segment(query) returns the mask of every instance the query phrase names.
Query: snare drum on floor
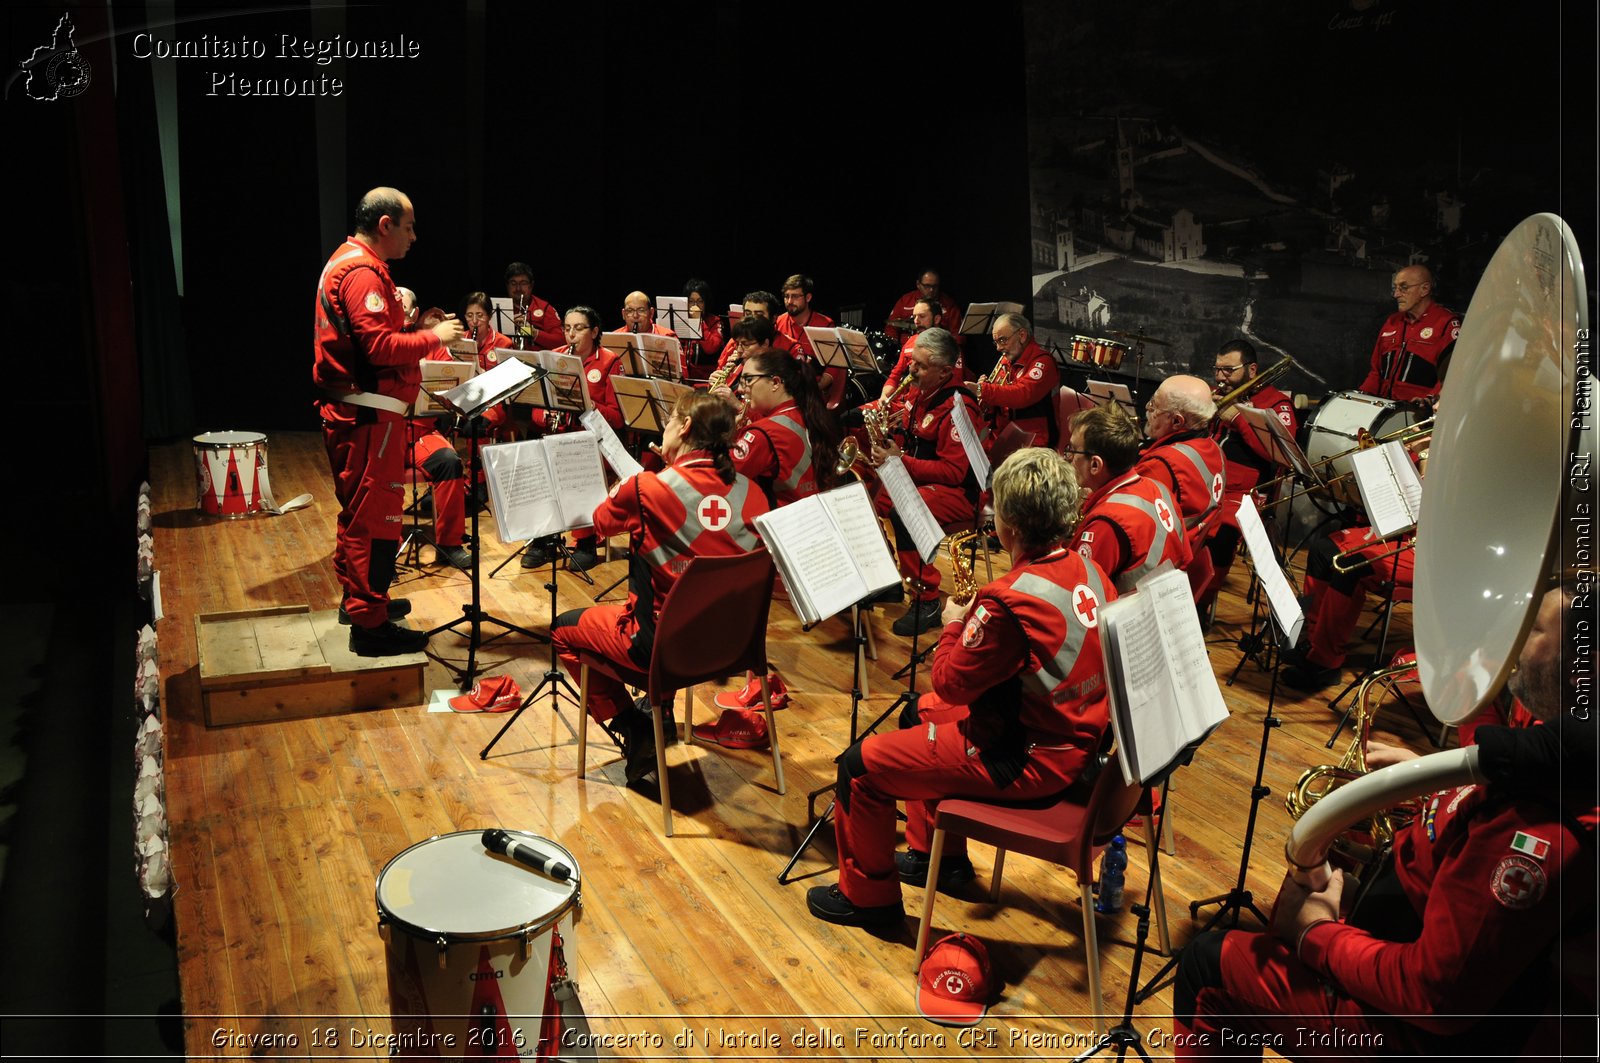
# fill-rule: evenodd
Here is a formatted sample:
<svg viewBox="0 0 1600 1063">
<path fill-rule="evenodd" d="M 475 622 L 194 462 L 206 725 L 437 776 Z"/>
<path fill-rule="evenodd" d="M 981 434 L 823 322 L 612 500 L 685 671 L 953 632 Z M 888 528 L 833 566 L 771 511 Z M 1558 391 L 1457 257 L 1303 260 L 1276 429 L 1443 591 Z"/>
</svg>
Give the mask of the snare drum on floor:
<svg viewBox="0 0 1600 1063">
<path fill-rule="evenodd" d="M 574 921 L 581 906 L 577 860 L 562 845 L 528 832 L 506 831 L 514 841 L 567 864 L 574 873 L 562 882 L 485 849 L 482 831 L 464 831 L 434 837 L 409 847 L 391 859 L 377 879 L 376 898 L 380 933 L 385 942 L 394 1035 L 425 1054 L 535 1058 L 556 1053 L 549 1043 L 540 1051 L 541 1035 L 553 1033 L 544 1020 L 556 1010 L 550 1004 L 554 979 L 576 969 Z"/>
<path fill-rule="evenodd" d="M 267 461 L 267 439 L 263 433 L 238 431 L 214 431 L 192 437 L 197 477 L 197 509 L 204 513 L 232 518 L 247 516 L 262 508 L 265 495 L 263 482 Z"/>
</svg>

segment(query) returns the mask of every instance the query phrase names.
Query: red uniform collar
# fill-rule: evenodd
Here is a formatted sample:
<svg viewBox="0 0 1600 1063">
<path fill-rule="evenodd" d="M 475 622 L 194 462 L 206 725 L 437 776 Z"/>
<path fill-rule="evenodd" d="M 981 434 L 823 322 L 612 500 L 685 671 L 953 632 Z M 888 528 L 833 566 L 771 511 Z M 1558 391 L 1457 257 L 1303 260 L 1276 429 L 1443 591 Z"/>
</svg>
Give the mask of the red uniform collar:
<svg viewBox="0 0 1600 1063">
<path fill-rule="evenodd" d="M 1114 491 L 1127 486 L 1139 479 L 1139 474 L 1131 470 L 1122 476 L 1109 481 L 1091 493 L 1083 506 L 1085 513 L 1089 512 L 1105 497 Z"/>
</svg>

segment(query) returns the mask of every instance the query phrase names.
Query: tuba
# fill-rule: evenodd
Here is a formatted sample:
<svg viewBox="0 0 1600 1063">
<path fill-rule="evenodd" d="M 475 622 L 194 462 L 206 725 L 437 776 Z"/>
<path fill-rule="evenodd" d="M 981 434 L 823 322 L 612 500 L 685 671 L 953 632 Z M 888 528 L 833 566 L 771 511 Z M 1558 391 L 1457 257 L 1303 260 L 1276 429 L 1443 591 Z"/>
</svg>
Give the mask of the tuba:
<svg viewBox="0 0 1600 1063">
<path fill-rule="evenodd" d="M 1587 349 L 1589 318 L 1582 262 L 1572 232 L 1558 216 L 1539 213 L 1519 223 L 1496 250 L 1468 307 L 1434 426 L 1431 458 L 1416 541 L 1414 621 L 1419 676 L 1429 708 L 1443 724 L 1461 723 L 1490 701 L 1508 678 L 1536 611 L 1547 574 L 1565 561 L 1552 555 L 1559 525 L 1573 514 L 1575 487 L 1561 477 L 1569 454 L 1595 453 L 1594 422 L 1580 402 L 1578 352 Z M 1319 795 L 1294 824 L 1286 843 L 1286 858 L 1296 879 L 1319 890 L 1329 879 L 1328 854 L 1338 836 L 1382 810 L 1438 790 L 1482 781 L 1476 746 L 1431 754 L 1364 775 L 1336 788 L 1313 785 Z"/>
</svg>

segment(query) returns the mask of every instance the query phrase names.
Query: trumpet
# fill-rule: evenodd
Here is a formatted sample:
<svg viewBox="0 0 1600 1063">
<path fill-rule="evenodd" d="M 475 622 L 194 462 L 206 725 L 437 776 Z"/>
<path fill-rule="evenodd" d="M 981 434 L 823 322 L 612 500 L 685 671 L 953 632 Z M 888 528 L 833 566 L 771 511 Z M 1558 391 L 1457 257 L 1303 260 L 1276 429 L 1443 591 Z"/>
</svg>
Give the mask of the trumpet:
<svg viewBox="0 0 1600 1063">
<path fill-rule="evenodd" d="M 872 445 L 879 449 L 887 449 L 893 444 L 890 435 L 905 428 L 906 410 L 902 397 L 915 381 L 911 374 L 907 374 L 892 392 L 874 405 L 862 408 L 862 421 Z"/>
<path fill-rule="evenodd" d="M 1411 663 L 1378 670 L 1364 680 L 1357 691 L 1353 741 L 1339 763 L 1317 766 L 1305 772 L 1285 798 L 1285 807 L 1292 819 L 1299 820 L 1311 807 L 1343 785 L 1368 774 L 1365 750 L 1376 709 L 1369 704 L 1375 690 L 1392 690 L 1405 678 L 1416 673 L 1417 665 Z M 1333 850 L 1359 869 L 1374 868 L 1392 846 L 1395 834 L 1420 812 L 1420 799 L 1412 798 L 1376 812 L 1349 825 L 1333 844 Z M 1364 870 L 1359 877 L 1366 881 L 1367 876 Z"/>
<path fill-rule="evenodd" d="M 1315 471 L 1332 466 L 1361 451 L 1393 441 L 1400 442 L 1408 451 L 1425 456 L 1432 437 L 1434 418 L 1430 416 L 1377 437 L 1363 429 L 1357 436 L 1357 445 L 1346 450 L 1311 463 L 1310 468 Z M 1286 496 L 1278 501 L 1285 502 L 1304 494 L 1322 490 L 1331 485 L 1353 478 L 1353 472 L 1346 471 L 1324 481 Z M 1269 491 L 1279 483 L 1293 478 L 1296 474 L 1293 470 L 1283 475 L 1256 485 L 1255 491 Z"/>
<path fill-rule="evenodd" d="M 1374 555 L 1362 555 L 1361 550 L 1368 546 L 1389 540 L 1376 539 L 1362 547 L 1338 552 L 1332 559 L 1331 563 L 1334 570 L 1342 574 L 1346 574 L 1358 571 L 1379 561 L 1394 557 L 1414 549 L 1416 538 L 1414 533 L 1404 537 L 1397 546 L 1392 549 Z"/>
<path fill-rule="evenodd" d="M 1004 386 L 1012 382 L 1012 366 L 1008 359 L 1002 355 L 989 372 L 978 379 L 980 402 L 983 387 L 989 385 Z"/>
</svg>

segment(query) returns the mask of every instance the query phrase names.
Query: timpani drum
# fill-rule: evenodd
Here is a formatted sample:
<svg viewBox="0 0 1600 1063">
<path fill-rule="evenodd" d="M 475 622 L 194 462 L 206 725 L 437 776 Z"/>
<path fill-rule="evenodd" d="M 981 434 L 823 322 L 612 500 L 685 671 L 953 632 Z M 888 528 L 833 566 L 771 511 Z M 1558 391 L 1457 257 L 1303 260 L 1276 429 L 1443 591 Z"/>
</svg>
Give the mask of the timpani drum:
<svg viewBox="0 0 1600 1063">
<path fill-rule="evenodd" d="M 1098 367 L 1113 370 L 1120 368 L 1128 349 L 1126 344 L 1110 339 L 1101 338 L 1095 340 L 1090 360 Z"/>
<path fill-rule="evenodd" d="M 482 830 L 439 835 L 408 847 L 389 861 L 377 879 L 376 896 L 380 934 L 385 942 L 393 1031 L 405 1043 L 439 1055 L 539 1058 L 541 1034 L 555 976 L 576 971 L 574 920 L 581 907 L 578 866 L 570 851 L 548 839 L 522 831 L 506 831 L 514 840 L 571 866 L 572 878 L 561 882 L 485 848 Z M 545 1045 L 546 1055 L 554 1057 L 557 1047 Z"/>
<path fill-rule="evenodd" d="M 263 508 L 265 471 L 267 464 L 267 439 L 263 433 L 236 431 L 216 431 L 196 435 L 193 440 L 197 480 L 197 508 L 200 512 L 230 518 L 247 516 Z"/>
<path fill-rule="evenodd" d="M 1324 400 L 1308 422 L 1308 435 L 1305 453 L 1325 481 L 1341 477 L 1330 489 L 1335 499 L 1347 505 L 1360 505 L 1360 498 L 1350 473 L 1350 457 L 1360 447 L 1363 432 L 1376 439 L 1422 420 L 1423 414 L 1416 406 L 1355 391 L 1334 392 Z"/>
<path fill-rule="evenodd" d="M 1080 363 L 1093 364 L 1094 360 L 1093 356 L 1096 340 L 1091 337 L 1080 335 L 1074 335 L 1071 339 L 1069 352 L 1072 360 Z"/>
</svg>

